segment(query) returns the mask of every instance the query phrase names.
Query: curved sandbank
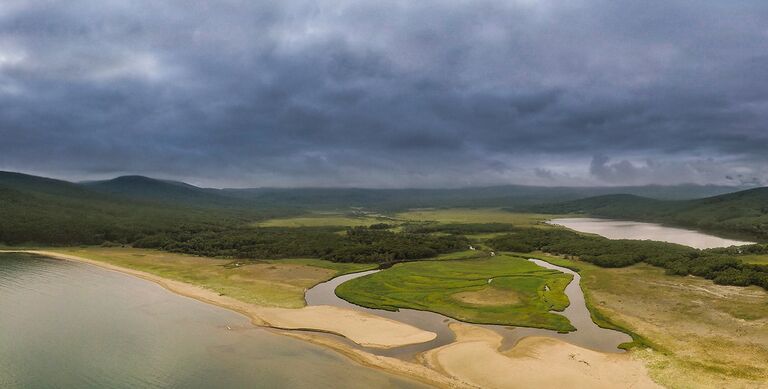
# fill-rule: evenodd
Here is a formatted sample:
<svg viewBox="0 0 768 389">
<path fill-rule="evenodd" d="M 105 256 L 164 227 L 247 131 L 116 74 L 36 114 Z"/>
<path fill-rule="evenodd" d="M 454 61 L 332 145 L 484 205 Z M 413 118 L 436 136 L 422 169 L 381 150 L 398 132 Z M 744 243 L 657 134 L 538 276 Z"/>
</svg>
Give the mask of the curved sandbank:
<svg viewBox="0 0 768 389">
<path fill-rule="evenodd" d="M 59 259 L 81 262 L 139 277 L 156 283 L 174 293 L 238 312 L 250 318 L 254 325 L 283 329 L 279 333 L 328 347 L 363 365 L 408 377 L 440 388 L 524 388 L 536 385 L 556 387 L 567 381 L 569 387 L 628 387 L 647 388 L 658 387 L 648 377 L 643 364 L 634 358 L 632 353 L 622 354 L 604 353 L 583 348 L 552 338 L 528 337 L 521 340 L 510 350 L 501 351 L 503 338 L 494 331 L 474 325 L 455 322 L 449 328 L 457 336 L 454 342 L 418 355 L 414 362 L 371 353 L 351 346 L 338 338 L 325 336 L 323 332 L 337 334 L 366 347 L 393 348 L 431 341 L 436 334 L 396 321 L 339 307 L 321 306 L 292 309 L 262 307 L 242 302 L 200 287 L 142 272 L 67 254 L 38 250 L 0 250 L 0 252 L 24 252 Z"/>
<path fill-rule="evenodd" d="M 617 354 L 603 353 L 581 348 L 553 338 L 537 337 L 525 337 L 512 349 L 504 353 L 498 352 L 503 337 L 492 331 L 481 327 L 454 322 L 450 326 L 457 336 L 456 342 L 425 353 L 422 357 L 425 365 L 460 380 L 468 385 L 485 388 L 540 388 L 558 387 L 581 388 L 661 388 L 650 379 L 643 363 L 635 359 L 629 354 Z"/>
<path fill-rule="evenodd" d="M 625 352 L 617 347 L 621 344 L 631 342 L 632 338 L 623 332 L 599 327 L 593 322 L 586 306 L 583 292 L 580 285 L 581 277 L 577 272 L 541 260 L 529 258 L 528 260 L 541 267 L 558 271 L 572 275 L 572 279 L 566 287 L 565 292 L 570 302 L 564 311 L 552 311 L 566 317 L 576 327 L 576 331 L 565 333 L 540 328 L 482 324 L 472 324 L 493 331 L 503 337 L 502 350 L 512 348 L 521 340 L 528 337 L 538 337 L 555 338 L 580 347 L 600 352 L 615 353 Z M 405 323 L 438 334 L 431 342 L 415 344 L 404 347 L 381 350 L 368 350 L 372 353 L 381 356 L 393 356 L 402 359 L 410 359 L 417 354 L 455 342 L 454 332 L 449 328 L 450 324 L 456 322 L 468 324 L 441 314 L 424 310 L 409 309 L 401 308 L 395 311 L 391 311 L 362 307 L 349 302 L 337 296 L 334 291 L 340 285 L 351 280 L 379 272 L 381 270 L 370 270 L 362 272 L 342 275 L 320 283 L 306 291 L 305 298 L 308 306 L 333 306 L 350 309 Z"/>
<path fill-rule="evenodd" d="M 336 334 L 344 337 L 362 346 L 376 348 L 391 348 L 431 341 L 436 337 L 434 333 L 422 330 L 410 325 L 373 315 L 343 308 L 328 306 L 317 306 L 295 309 L 263 307 L 245 303 L 227 296 L 223 296 L 204 288 L 182 282 L 167 279 L 145 272 L 121 267 L 72 255 L 40 250 L 2 250 L 2 252 L 24 252 L 58 259 L 82 262 L 139 277 L 154 282 L 175 293 L 236 311 L 249 317 L 255 325 L 280 329 L 316 331 Z"/>
</svg>

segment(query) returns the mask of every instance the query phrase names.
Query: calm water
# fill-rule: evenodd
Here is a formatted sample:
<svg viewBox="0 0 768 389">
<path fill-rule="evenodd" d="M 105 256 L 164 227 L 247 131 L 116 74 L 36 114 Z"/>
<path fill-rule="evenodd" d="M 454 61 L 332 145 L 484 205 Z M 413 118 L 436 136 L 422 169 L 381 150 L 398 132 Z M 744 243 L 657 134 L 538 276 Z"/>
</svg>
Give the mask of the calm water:
<svg viewBox="0 0 768 389">
<path fill-rule="evenodd" d="M 353 364 L 332 351 L 254 327 L 241 315 L 173 294 L 150 282 L 88 265 L 19 254 L 0 254 L 0 388 L 290 388 L 404 388 L 423 387 L 416 383 Z"/>
<path fill-rule="evenodd" d="M 588 218 L 562 218 L 550 220 L 551 224 L 561 225 L 577 231 L 596 234 L 612 239 L 654 240 L 675 243 L 701 249 L 750 244 L 752 242 L 747 242 L 727 239 L 714 236 L 695 231 L 663 226 L 658 224 L 628 221 Z"/>
<path fill-rule="evenodd" d="M 512 348 L 520 339 L 530 336 L 542 336 L 560 339 L 575 345 L 603 352 L 624 352 L 617 348 L 618 344 L 632 341 L 630 336 L 618 331 L 600 328 L 592 320 L 586 307 L 583 293 L 580 286 L 580 275 L 572 270 L 554 265 L 537 259 L 528 259 L 540 266 L 573 275 L 574 277 L 570 284 L 566 287 L 565 292 L 571 304 L 562 312 L 554 312 L 568 318 L 577 331 L 563 334 L 544 329 L 489 325 L 480 326 L 491 329 L 503 336 L 504 340 L 502 349 Z M 453 342 L 455 337 L 448 325 L 456 320 L 436 313 L 409 309 L 401 309 L 395 312 L 361 307 L 348 302 L 336 296 L 335 289 L 344 282 L 378 272 L 380 270 L 373 270 L 341 276 L 320 284 L 308 290 L 305 296 L 308 305 L 331 305 L 349 308 L 393 319 L 437 334 L 437 338 L 429 342 L 385 350 L 366 349 L 374 354 L 411 359 L 418 353 Z"/>
</svg>

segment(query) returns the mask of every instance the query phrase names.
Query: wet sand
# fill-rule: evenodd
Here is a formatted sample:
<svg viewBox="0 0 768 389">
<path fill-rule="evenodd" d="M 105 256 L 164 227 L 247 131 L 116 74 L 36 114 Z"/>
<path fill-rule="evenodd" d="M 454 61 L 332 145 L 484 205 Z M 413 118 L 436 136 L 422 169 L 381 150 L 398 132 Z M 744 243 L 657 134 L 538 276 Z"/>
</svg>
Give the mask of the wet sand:
<svg viewBox="0 0 768 389">
<path fill-rule="evenodd" d="M 253 324 L 278 329 L 307 331 L 278 331 L 284 334 L 329 347 L 366 366 L 405 376 L 437 387 L 452 388 L 496 387 L 503 388 L 529 387 L 535 384 L 554 386 L 569 381 L 569 387 L 654 387 L 641 364 L 628 354 L 621 355 L 588 350 L 556 339 L 528 337 L 521 340 L 511 350 L 501 351 L 503 338 L 497 332 L 478 326 L 454 322 L 450 324 L 450 331 L 455 334 L 455 340 L 446 345 L 420 354 L 412 361 L 373 353 L 353 347 L 338 338 L 326 336 L 322 333 L 337 334 L 362 346 L 383 349 L 413 345 L 433 341 L 436 336 L 434 332 L 421 330 L 414 326 L 378 316 L 345 308 L 329 306 L 318 306 L 295 309 L 268 308 L 251 305 L 197 286 L 167 279 L 148 273 L 119 267 L 85 258 L 48 251 L 30 250 L 9 250 L 6 252 L 26 252 L 59 259 L 77 261 L 128 274 L 152 281 L 175 293 L 239 312 L 250 318 Z"/>
<path fill-rule="evenodd" d="M 502 338 L 494 332 L 480 327 L 458 323 L 452 323 L 451 328 L 457 335 L 457 342 L 426 353 L 423 357 L 424 363 L 434 369 L 461 380 L 468 385 L 485 388 L 551 388 L 558 387 L 581 388 L 660 388 L 648 376 L 646 368 L 641 361 L 635 359 L 629 354 L 606 354 L 578 347 L 556 339 L 540 337 L 528 337 L 522 340 L 512 349 L 504 353 L 498 352 Z"/>
</svg>

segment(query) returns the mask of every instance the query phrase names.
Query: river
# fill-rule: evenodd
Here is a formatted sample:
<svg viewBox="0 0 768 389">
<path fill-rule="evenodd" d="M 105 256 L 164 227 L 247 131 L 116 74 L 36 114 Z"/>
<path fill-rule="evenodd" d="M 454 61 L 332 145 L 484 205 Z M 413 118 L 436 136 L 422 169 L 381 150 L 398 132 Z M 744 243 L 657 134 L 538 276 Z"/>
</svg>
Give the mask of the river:
<svg viewBox="0 0 768 389">
<path fill-rule="evenodd" d="M 598 327 L 591 319 L 585 304 L 583 292 L 580 287 L 580 275 L 572 270 L 535 259 L 528 259 L 540 266 L 560 271 L 574 276 L 573 281 L 566 287 L 565 292 L 571 304 L 562 312 L 557 312 L 568 318 L 577 330 L 566 334 L 543 329 L 482 325 L 496 331 L 504 337 L 503 347 L 510 348 L 525 336 L 546 336 L 560 339 L 576 345 L 603 352 L 619 352 L 617 346 L 622 343 L 632 341 L 629 336 L 620 332 Z M 331 305 L 349 308 L 374 314 L 410 324 L 419 328 L 434 332 L 438 335 L 435 340 L 421 344 L 386 350 L 367 349 L 370 353 L 405 358 L 413 358 L 417 353 L 447 344 L 454 340 L 454 336 L 447 325 L 456 320 L 435 313 L 408 309 L 401 309 L 395 312 L 365 308 L 350 303 L 336 296 L 334 292 L 337 286 L 349 280 L 377 272 L 376 270 L 342 276 L 320 284 L 307 291 L 306 298 L 308 305 Z M 695 231 L 663 226 L 658 224 L 627 221 L 587 218 L 562 218 L 549 221 L 552 224 L 561 225 L 578 231 L 597 234 L 612 239 L 656 240 L 686 245 L 697 248 L 725 247 L 751 243 L 717 237 Z"/>
<path fill-rule="evenodd" d="M 152 282 L 85 264 L 22 254 L 0 254 L 0 388 L 273 388 L 277 387 L 312 388 L 419 388 L 424 386 L 409 380 L 357 365 L 336 353 L 316 345 L 276 334 L 266 329 L 255 327 L 245 317 L 230 311 L 171 293 Z"/>
<path fill-rule="evenodd" d="M 504 339 L 502 349 L 512 348 L 521 338 L 531 336 L 542 336 L 560 339 L 575 345 L 603 352 L 623 352 L 616 347 L 622 343 L 632 341 L 631 337 L 621 332 L 598 327 L 591 319 L 585 304 L 583 292 L 580 287 L 580 275 L 574 271 L 536 259 L 528 259 L 540 266 L 570 274 L 574 277 L 565 290 L 571 304 L 562 312 L 555 312 L 568 318 L 577 330 L 569 333 L 559 333 L 552 330 L 494 325 L 480 325 L 498 332 Z M 437 334 L 437 338 L 430 342 L 385 350 L 364 348 L 366 351 L 379 355 L 393 356 L 405 359 L 412 359 L 420 352 L 451 343 L 454 339 L 454 335 L 447 325 L 457 320 L 436 313 L 409 309 L 401 309 L 397 311 L 390 311 L 365 308 L 348 302 L 335 295 L 335 289 L 344 282 L 378 272 L 378 270 L 344 275 L 317 285 L 306 292 L 305 297 L 308 305 L 330 305 L 353 309 L 393 319 Z M 362 348 L 353 344 L 347 341 L 350 346 Z"/>
</svg>

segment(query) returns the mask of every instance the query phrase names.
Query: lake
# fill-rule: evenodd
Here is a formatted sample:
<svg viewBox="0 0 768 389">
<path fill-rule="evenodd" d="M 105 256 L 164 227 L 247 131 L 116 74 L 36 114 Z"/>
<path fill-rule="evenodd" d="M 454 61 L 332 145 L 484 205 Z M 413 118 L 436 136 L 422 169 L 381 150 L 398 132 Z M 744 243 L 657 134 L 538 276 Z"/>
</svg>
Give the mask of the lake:
<svg viewBox="0 0 768 389">
<path fill-rule="evenodd" d="M 422 388 L 418 383 L 357 365 L 332 351 L 251 325 L 247 318 L 236 313 L 173 294 L 151 282 L 86 264 L 45 258 L 33 255 L 0 253 L 0 387 L 5 388 L 254 388 Z"/>
<path fill-rule="evenodd" d="M 549 221 L 549 223 L 566 227 L 581 232 L 596 234 L 612 239 L 653 240 L 679 244 L 701 249 L 750 244 L 752 243 L 722 238 L 691 230 L 664 226 L 657 224 L 640 222 L 590 218 L 560 218 Z"/>
</svg>

